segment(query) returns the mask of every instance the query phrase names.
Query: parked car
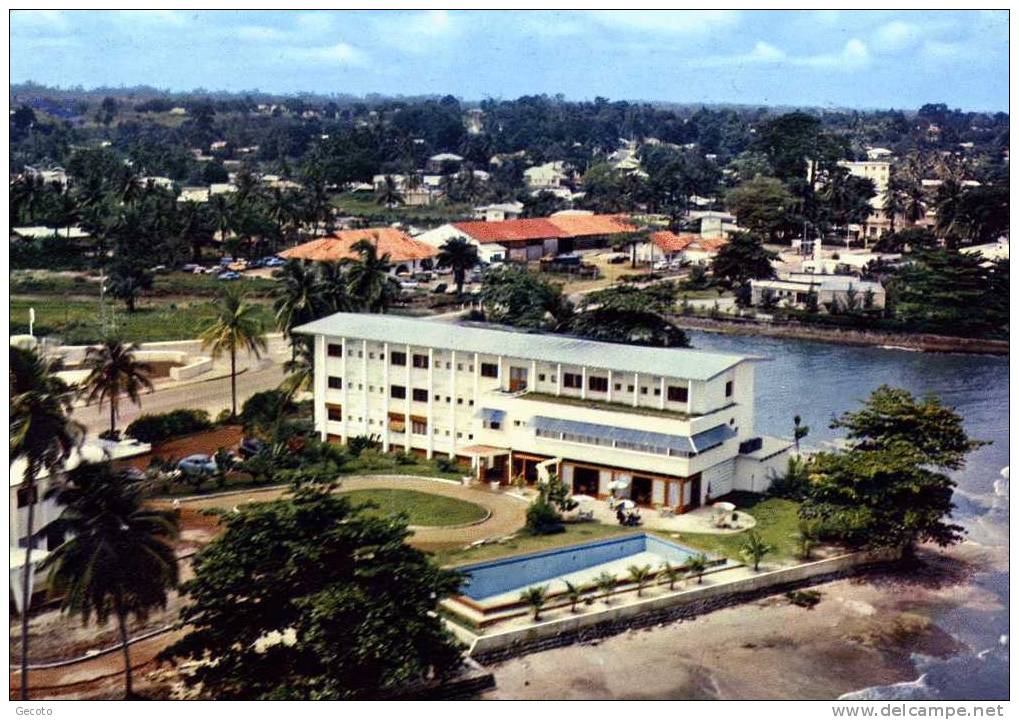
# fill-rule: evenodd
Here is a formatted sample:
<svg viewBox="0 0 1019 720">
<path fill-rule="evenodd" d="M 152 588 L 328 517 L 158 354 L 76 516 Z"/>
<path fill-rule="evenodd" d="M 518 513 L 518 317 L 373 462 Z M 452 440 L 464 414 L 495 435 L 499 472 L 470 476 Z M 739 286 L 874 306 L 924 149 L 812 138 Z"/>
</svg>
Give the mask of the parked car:
<svg viewBox="0 0 1019 720">
<path fill-rule="evenodd" d="M 238 280 L 242 277 L 239 273 L 231 270 L 227 270 L 229 271 L 222 272 L 217 275 L 217 279 L 223 281 L 231 281 Z"/>
<path fill-rule="evenodd" d="M 155 266 L 150 269 L 150 272 L 157 274 L 161 274 L 169 272 L 169 268 L 165 265 L 161 264 Z"/>
<path fill-rule="evenodd" d="M 622 254 L 617 254 L 612 256 L 608 259 L 608 263 L 613 264 L 621 264 L 626 263 L 629 259 L 628 255 Z"/>
<path fill-rule="evenodd" d="M 223 256 L 219 262 L 220 266 L 227 267 L 235 261 L 233 257 L 229 256 Z"/>
<path fill-rule="evenodd" d="M 401 289 L 414 289 L 418 287 L 419 283 L 414 280 L 402 280 L 398 282 Z"/>
<path fill-rule="evenodd" d="M 440 294 L 446 292 L 448 287 L 448 283 L 440 282 L 431 291 L 436 294 Z"/>
<path fill-rule="evenodd" d="M 269 256 L 262 259 L 262 266 L 270 268 L 280 267 L 286 264 L 286 260 L 280 257 L 276 256 Z"/>
<path fill-rule="evenodd" d="M 246 459 L 258 453 L 265 447 L 265 443 L 257 438 L 249 437 L 244 437 L 241 441 L 238 448 L 238 453 L 242 458 Z"/>
<path fill-rule="evenodd" d="M 181 459 L 177 464 L 177 468 L 182 472 L 186 474 L 211 474 L 217 470 L 217 466 L 214 460 L 207 455 L 203 454 L 194 454 Z"/>
<path fill-rule="evenodd" d="M 183 272 L 192 273 L 196 273 L 200 271 L 204 272 L 204 268 L 200 265 L 195 263 L 187 263 L 182 266 L 181 269 Z"/>
</svg>

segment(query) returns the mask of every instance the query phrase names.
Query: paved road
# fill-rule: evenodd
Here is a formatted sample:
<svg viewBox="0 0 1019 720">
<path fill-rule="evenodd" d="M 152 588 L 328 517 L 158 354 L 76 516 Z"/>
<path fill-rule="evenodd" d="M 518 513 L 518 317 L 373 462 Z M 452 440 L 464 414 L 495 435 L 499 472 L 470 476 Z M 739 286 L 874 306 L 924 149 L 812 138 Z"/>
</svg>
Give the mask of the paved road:
<svg viewBox="0 0 1019 720">
<path fill-rule="evenodd" d="M 142 414 L 162 413 L 181 408 L 206 410 L 214 417 L 221 411 L 230 407 L 231 395 L 229 376 L 223 377 L 228 371 L 228 361 L 218 360 L 210 375 L 216 378 L 179 385 L 157 384 L 155 392 L 142 395 L 140 407 L 125 400 L 121 402 L 118 426 L 121 430 Z M 269 352 L 260 359 L 246 356 L 238 358 L 238 367 L 244 371 L 237 375 L 238 409 L 246 398 L 255 393 L 277 387 L 284 378 L 283 364 L 290 356 L 282 341 L 275 340 L 270 343 Z M 74 408 L 74 418 L 85 425 L 90 435 L 109 429 L 109 411 L 106 405 L 101 411 L 94 405 Z"/>
</svg>

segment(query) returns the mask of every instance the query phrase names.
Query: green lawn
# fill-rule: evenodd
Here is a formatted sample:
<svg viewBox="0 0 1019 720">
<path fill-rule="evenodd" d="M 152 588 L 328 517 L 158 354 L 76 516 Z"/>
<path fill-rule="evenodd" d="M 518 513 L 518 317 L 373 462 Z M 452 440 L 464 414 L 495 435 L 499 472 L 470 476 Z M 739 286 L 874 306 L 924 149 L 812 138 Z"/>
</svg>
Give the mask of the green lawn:
<svg viewBox="0 0 1019 720">
<path fill-rule="evenodd" d="M 411 490 L 379 488 L 347 491 L 339 493 L 357 504 L 369 502 L 376 504 L 378 508 L 367 511 L 372 514 L 385 515 L 404 513 L 408 516 L 409 524 L 417 526 L 438 526 L 461 525 L 482 520 L 486 515 L 486 510 L 475 504 L 454 498 Z"/>
<path fill-rule="evenodd" d="M 215 314 L 215 304 L 210 298 L 176 302 L 156 299 L 142 299 L 134 313 L 128 313 L 122 302 L 108 302 L 117 330 L 125 340 L 135 342 L 179 340 L 196 338 Z M 10 333 L 27 333 L 29 308 L 35 308 L 36 316 L 35 335 L 57 335 L 67 344 L 83 344 L 100 340 L 104 336 L 98 298 L 93 300 L 55 296 L 17 297 L 10 298 Z M 266 331 L 275 330 L 271 305 L 258 303 L 259 314 Z"/>
<path fill-rule="evenodd" d="M 472 215 L 472 206 L 468 204 L 451 204 L 443 203 L 421 206 L 398 206 L 391 209 L 377 203 L 373 195 L 368 193 L 346 193 L 333 197 L 333 203 L 339 213 L 361 217 L 377 222 L 387 224 L 397 221 L 439 225 L 448 222 L 471 219 Z"/>
<path fill-rule="evenodd" d="M 774 547 L 773 554 L 768 557 L 785 561 L 795 560 L 799 521 L 798 514 L 799 504 L 794 501 L 747 493 L 735 493 L 730 497 L 725 498 L 734 502 L 738 509 L 753 515 L 757 522 L 755 529 L 766 543 Z M 740 549 L 746 537 L 746 532 L 727 535 L 680 533 L 677 539 L 681 543 L 706 552 L 725 556 L 741 562 Z"/>
<path fill-rule="evenodd" d="M 504 543 L 488 544 L 466 549 L 439 550 L 435 554 L 436 561 L 443 565 L 458 565 L 486 560 L 504 556 L 538 551 L 597 540 L 608 537 L 635 532 L 634 528 L 590 522 L 585 523 L 567 524 L 565 532 L 551 535 L 531 536 L 521 529 L 515 538 Z"/>
<path fill-rule="evenodd" d="M 228 286 L 256 297 L 268 297 L 275 286 L 275 281 L 266 278 L 242 276 L 238 281 L 222 282 L 212 275 L 198 275 L 182 272 L 155 274 L 153 288 L 142 295 L 146 297 L 177 296 L 193 296 L 216 297 Z M 99 296 L 99 285 L 97 277 L 86 277 L 79 275 L 56 274 L 44 271 L 17 271 L 10 274 L 10 291 L 12 295 L 52 295 Z"/>
</svg>

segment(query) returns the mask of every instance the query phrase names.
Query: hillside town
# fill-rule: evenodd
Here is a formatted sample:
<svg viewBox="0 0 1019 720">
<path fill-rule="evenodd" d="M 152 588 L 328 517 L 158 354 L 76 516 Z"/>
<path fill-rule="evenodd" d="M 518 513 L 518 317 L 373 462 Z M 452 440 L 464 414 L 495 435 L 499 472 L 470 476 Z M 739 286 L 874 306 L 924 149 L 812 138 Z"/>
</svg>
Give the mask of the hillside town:
<svg viewBox="0 0 1019 720">
<path fill-rule="evenodd" d="M 1008 698 L 1008 604 L 985 580 L 1008 576 L 1009 114 L 929 102 L 906 109 L 862 110 L 821 105 L 567 99 L 564 95 L 368 94 L 160 90 L 153 84 L 94 89 L 13 79 L 9 90 L 11 699 L 30 700 L 726 699 L 877 699 L 994 701 Z M 671 670 L 635 691 L 656 661 Z"/>
</svg>

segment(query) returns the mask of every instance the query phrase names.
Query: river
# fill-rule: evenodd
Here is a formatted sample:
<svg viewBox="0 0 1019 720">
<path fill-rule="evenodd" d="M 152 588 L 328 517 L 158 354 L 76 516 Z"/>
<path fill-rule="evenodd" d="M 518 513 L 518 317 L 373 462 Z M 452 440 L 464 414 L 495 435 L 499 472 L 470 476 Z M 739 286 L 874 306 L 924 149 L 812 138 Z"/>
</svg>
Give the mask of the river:
<svg viewBox="0 0 1019 720">
<path fill-rule="evenodd" d="M 975 574 L 970 581 L 993 594 L 1001 608 L 970 608 L 962 605 L 941 610 L 933 616 L 936 624 L 972 650 L 945 661 L 916 657 L 918 681 L 901 685 L 861 689 L 853 698 L 975 699 L 1008 697 L 1008 573 L 1007 566 L 1009 509 L 1008 482 L 999 474 L 1008 464 L 1008 357 L 925 353 L 878 347 L 855 347 L 825 343 L 689 331 L 694 348 L 762 356 L 769 359 L 756 365 L 756 431 L 791 438 L 794 415 L 798 414 L 811 431 L 802 445 L 807 449 L 827 448 L 839 434 L 828 427 L 833 416 L 859 407 L 859 402 L 882 384 L 904 388 L 917 395 L 932 393 L 961 413 L 970 437 L 992 442 L 969 455 L 966 468 L 956 474 L 955 519 L 966 528 L 969 540 L 1003 557 L 1005 570 L 988 568 Z"/>
</svg>

